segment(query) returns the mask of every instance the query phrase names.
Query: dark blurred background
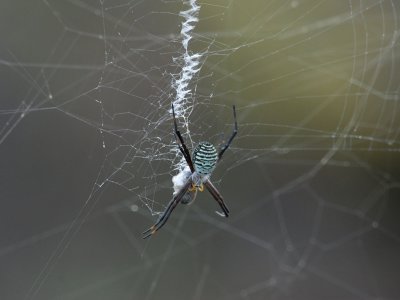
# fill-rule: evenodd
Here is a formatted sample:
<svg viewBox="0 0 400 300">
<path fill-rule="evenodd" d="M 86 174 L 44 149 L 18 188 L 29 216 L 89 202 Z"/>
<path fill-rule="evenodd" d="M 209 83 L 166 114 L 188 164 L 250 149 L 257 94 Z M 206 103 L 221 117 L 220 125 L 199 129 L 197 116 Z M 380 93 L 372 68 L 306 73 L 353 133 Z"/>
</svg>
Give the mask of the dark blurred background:
<svg viewBox="0 0 400 300">
<path fill-rule="evenodd" d="M 104 1 L 54 0 L 12 1 L 0 2 L 0 299 L 374 299 L 399 299 L 400 193 L 399 42 L 399 4 L 395 1 L 264 1 L 202 1 L 189 49 L 195 53 L 202 53 L 201 70 L 192 79 L 187 103 L 190 113 L 180 124 L 190 149 L 199 141 L 208 140 L 219 146 L 232 131 L 231 104 L 237 105 L 239 134 L 213 174 L 213 181 L 223 195 L 231 211 L 231 217 L 225 220 L 214 213 L 218 206 L 208 193 L 201 193 L 193 205 L 178 207 L 164 228 L 148 241 L 141 240 L 141 232 L 153 224 L 170 200 L 172 192 L 171 177 L 177 173 L 175 167 L 178 160 L 169 109 L 176 94 L 171 84 L 182 69 L 181 12 L 189 8 L 189 4 L 181 1 Z"/>
</svg>

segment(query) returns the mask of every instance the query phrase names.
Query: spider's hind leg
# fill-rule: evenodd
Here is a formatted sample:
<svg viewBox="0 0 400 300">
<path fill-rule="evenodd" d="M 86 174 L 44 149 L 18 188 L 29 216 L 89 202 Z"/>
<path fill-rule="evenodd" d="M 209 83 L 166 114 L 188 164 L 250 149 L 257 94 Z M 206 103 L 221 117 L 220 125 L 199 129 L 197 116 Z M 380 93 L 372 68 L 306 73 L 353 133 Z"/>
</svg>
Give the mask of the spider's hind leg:
<svg viewBox="0 0 400 300">
<path fill-rule="evenodd" d="M 182 199 L 186 193 L 192 182 L 189 180 L 173 198 L 169 203 L 166 209 L 155 224 L 141 234 L 143 234 L 143 239 L 145 239 L 156 233 L 156 232 L 164 226 L 173 211 Z"/>
</svg>

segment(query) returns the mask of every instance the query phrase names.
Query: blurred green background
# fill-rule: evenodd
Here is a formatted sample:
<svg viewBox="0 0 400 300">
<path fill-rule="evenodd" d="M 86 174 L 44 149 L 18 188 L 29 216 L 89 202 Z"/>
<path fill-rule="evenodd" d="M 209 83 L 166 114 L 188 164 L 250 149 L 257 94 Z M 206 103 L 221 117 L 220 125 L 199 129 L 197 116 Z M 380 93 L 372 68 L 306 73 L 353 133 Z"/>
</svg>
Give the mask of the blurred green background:
<svg viewBox="0 0 400 300">
<path fill-rule="evenodd" d="M 178 161 L 169 108 L 176 94 L 172 84 L 182 69 L 182 13 L 190 4 L 180 1 L 125 1 L 36 0 L 32 1 L 3 1 L 0 5 L 0 204 L 0 299 L 395 299 L 399 298 L 400 240 L 399 204 L 400 194 L 399 42 L 399 4 L 395 1 L 320 1 L 202 1 L 189 48 L 192 53 L 202 53 L 200 70 L 190 82 L 186 107 L 189 113 L 179 123 L 191 150 L 199 141 L 208 140 L 220 146 L 232 131 L 231 105 L 236 103 L 240 133 L 211 177 L 231 209 L 231 217 L 225 220 L 214 213 L 218 206 L 208 193 L 202 193 L 192 206 L 178 206 L 165 227 L 148 241 L 141 240 L 141 232 L 154 223 L 171 198 L 172 190 L 171 177 L 177 173 L 175 166 Z"/>
</svg>

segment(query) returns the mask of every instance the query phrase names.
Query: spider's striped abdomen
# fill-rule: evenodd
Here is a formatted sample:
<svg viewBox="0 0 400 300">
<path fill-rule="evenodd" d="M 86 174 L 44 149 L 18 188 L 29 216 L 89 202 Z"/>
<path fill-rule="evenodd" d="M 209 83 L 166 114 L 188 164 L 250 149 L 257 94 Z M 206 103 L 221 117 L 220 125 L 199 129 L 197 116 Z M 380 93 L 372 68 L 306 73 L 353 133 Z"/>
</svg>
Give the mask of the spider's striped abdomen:
<svg viewBox="0 0 400 300">
<path fill-rule="evenodd" d="M 195 148 L 193 152 L 193 162 L 195 170 L 198 174 L 203 175 L 210 175 L 215 167 L 218 159 L 218 154 L 216 148 L 211 143 L 207 142 L 200 142 Z"/>
</svg>

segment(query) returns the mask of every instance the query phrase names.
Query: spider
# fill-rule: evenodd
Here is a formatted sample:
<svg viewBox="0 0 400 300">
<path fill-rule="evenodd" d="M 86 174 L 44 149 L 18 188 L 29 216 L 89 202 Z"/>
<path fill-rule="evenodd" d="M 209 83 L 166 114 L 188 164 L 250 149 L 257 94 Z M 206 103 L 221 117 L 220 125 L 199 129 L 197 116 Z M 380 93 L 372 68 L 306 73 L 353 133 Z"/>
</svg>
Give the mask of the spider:
<svg viewBox="0 0 400 300">
<path fill-rule="evenodd" d="M 224 153 L 226 151 L 237 134 L 238 130 L 235 105 L 233 105 L 234 126 L 232 134 L 226 144 L 217 152 L 215 146 L 209 142 L 200 142 L 195 148 L 191 157 L 188 149 L 178 128 L 173 103 L 172 106 L 172 110 L 174 125 L 174 132 L 180 152 L 182 153 L 191 172 L 188 177 L 186 182 L 174 196 L 165 210 L 154 225 L 142 233 L 143 235 L 143 240 L 151 236 L 164 226 L 173 211 L 180 202 L 187 204 L 193 200 L 197 192 L 198 191 L 202 192 L 205 187 L 217 202 L 224 213 L 216 212 L 223 217 L 229 217 L 229 210 L 224 201 L 222 196 L 211 182 L 210 177 L 218 162 L 221 160 Z"/>
</svg>

